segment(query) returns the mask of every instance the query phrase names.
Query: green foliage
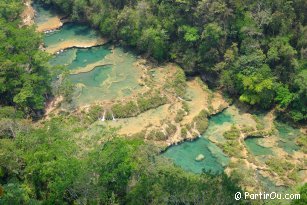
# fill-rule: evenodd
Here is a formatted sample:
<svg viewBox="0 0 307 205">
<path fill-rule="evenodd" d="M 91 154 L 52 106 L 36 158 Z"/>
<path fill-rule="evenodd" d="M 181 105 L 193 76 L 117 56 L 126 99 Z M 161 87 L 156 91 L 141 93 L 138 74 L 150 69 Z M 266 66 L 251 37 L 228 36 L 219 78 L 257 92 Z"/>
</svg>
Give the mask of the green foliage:
<svg viewBox="0 0 307 205">
<path fill-rule="evenodd" d="M 111 107 L 113 113 L 116 118 L 122 118 L 131 117 L 135 116 L 139 114 L 138 107 L 135 102 L 131 101 L 127 102 L 129 103 L 123 104 L 119 104 L 121 103 L 115 104 Z"/>
<path fill-rule="evenodd" d="M 93 173 L 91 174 L 97 173 L 98 175 L 97 183 L 103 187 L 104 193 L 100 193 L 103 201 L 107 201 L 111 197 L 113 193 L 117 196 L 124 196 L 126 192 L 127 187 L 132 175 L 138 164 L 138 160 L 135 160 L 137 148 L 144 143 L 138 140 L 132 140 L 116 139 L 105 144 L 102 149 L 95 150 L 89 157 L 90 157 L 87 165 L 92 169 L 88 169 Z"/>
<path fill-rule="evenodd" d="M 20 1 L 14 0 L 0 2 L 0 71 L 0 105 L 14 105 L 28 114 L 35 114 L 35 111 L 44 109 L 45 95 L 49 93 L 50 78 L 46 63 L 48 59 L 48 55 L 38 49 L 41 42 L 41 37 L 35 31 L 33 27 L 21 27 L 18 18 L 22 8 Z"/>
<path fill-rule="evenodd" d="M 186 86 L 187 88 L 186 81 L 186 77 L 184 71 L 181 69 L 177 69 L 177 70 L 174 76 L 169 81 L 167 86 L 174 90 L 175 94 L 182 98 L 185 96 L 186 92 Z"/>
<path fill-rule="evenodd" d="M 198 116 L 195 117 L 192 122 L 192 127 L 195 123 L 196 127 L 196 129 L 197 129 L 200 134 L 201 132 L 201 134 L 205 132 L 208 126 L 208 114 L 206 110 L 202 110 L 198 115 Z"/>
<path fill-rule="evenodd" d="M 242 148 L 243 149 L 242 145 L 240 145 L 237 141 L 233 140 L 227 140 L 225 143 L 221 144 L 221 146 L 225 154 L 226 153 L 228 156 L 233 157 L 240 158 L 242 157 L 241 152 Z"/>
<path fill-rule="evenodd" d="M 91 106 L 87 114 L 88 118 L 89 118 L 90 122 L 94 122 L 98 120 L 101 116 L 102 118 L 103 113 L 103 109 L 102 107 L 98 105 L 93 105 L 95 106 Z"/>
<path fill-rule="evenodd" d="M 276 173 L 281 176 L 283 176 L 289 171 L 294 169 L 295 167 L 295 165 L 286 160 L 280 160 L 277 158 L 273 158 L 272 156 L 272 158 L 266 161 L 266 163 L 270 168 L 270 169 Z"/>
<path fill-rule="evenodd" d="M 141 50 L 146 51 L 156 59 L 160 61 L 166 58 L 167 56 L 167 43 L 168 37 L 164 29 L 156 28 L 151 28 L 153 27 L 143 30 L 141 37 L 140 36 L 139 46 Z"/>
<path fill-rule="evenodd" d="M 150 109 L 156 108 L 164 104 L 166 104 L 167 100 L 168 99 L 164 96 L 162 96 L 158 93 L 156 93 L 147 97 L 139 97 L 137 100 L 137 104 L 139 108 L 140 112 L 142 112 L 146 111 Z"/>
<path fill-rule="evenodd" d="M 160 141 L 165 140 L 169 137 L 165 135 L 162 131 L 155 129 L 153 130 L 151 130 L 147 135 L 147 139 L 151 140 L 155 140 Z"/>
<path fill-rule="evenodd" d="M 270 79 L 270 70 L 268 66 L 264 65 L 258 72 L 251 75 L 238 74 L 237 78 L 241 81 L 243 88 L 244 92 L 243 93 L 240 97 L 239 99 L 244 102 L 246 102 L 253 105 L 256 104 L 260 104 L 264 107 L 266 108 L 270 106 L 274 96 L 274 79 L 272 76 Z"/>
<path fill-rule="evenodd" d="M 18 19 L 23 7 L 22 6 L 22 2 L 17 0 L 3 0 L 5 1 L 1 1 L 0 6 L 0 19 L 4 19 L 8 21 L 12 21 Z"/>
<path fill-rule="evenodd" d="M 127 195 L 127 204 L 131 205 L 160 204 L 166 205 L 169 204 L 192 204 L 196 202 L 200 204 L 245 204 L 245 201 L 235 201 L 231 196 L 236 192 L 240 190 L 231 179 L 224 175 L 212 176 L 204 174 L 200 175 L 195 175 L 185 172 L 179 168 L 167 165 L 161 162 L 162 164 L 154 169 L 150 165 L 147 173 L 141 176 L 138 184 L 132 188 L 131 192 Z"/>
<path fill-rule="evenodd" d="M 178 123 L 183 120 L 183 118 L 186 114 L 184 110 L 181 109 L 179 110 L 178 111 L 175 118 L 175 122 Z"/>
<path fill-rule="evenodd" d="M 177 130 L 177 127 L 171 123 L 169 123 L 171 122 L 167 123 L 167 126 L 165 130 L 168 136 L 170 136 L 174 134 Z"/>
<path fill-rule="evenodd" d="M 21 118 L 19 119 L 23 118 L 23 114 L 22 112 L 17 110 L 13 107 L 9 106 L 4 106 L 6 107 L 0 107 L 0 118 Z"/>
<path fill-rule="evenodd" d="M 31 199 L 30 196 L 31 193 L 28 192 L 27 187 L 24 187 L 17 183 L 10 183 L 6 185 L 2 188 L 5 190 L 3 197 L 0 196 L 0 203 L 3 204 L 10 204 L 14 205 L 23 204 L 38 204 L 40 203 L 36 200 Z"/>
<path fill-rule="evenodd" d="M 240 134 L 240 132 L 235 125 L 232 125 L 230 130 L 225 132 L 224 134 L 223 132 L 223 136 L 228 140 L 233 140 L 239 138 Z"/>
<path fill-rule="evenodd" d="M 300 199 L 296 199 L 291 202 L 291 205 L 303 205 L 307 203 L 307 184 L 305 183 L 300 189 L 299 195 L 300 193 Z"/>
<path fill-rule="evenodd" d="M 151 145 L 145 145 L 142 140 L 130 138 L 112 137 L 114 133 L 105 131 L 106 128 L 99 129 L 98 137 L 91 148 L 76 143 L 75 139 L 82 135 L 92 139 L 90 133 L 98 128 L 90 128 L 86 119 L 66 116 L 62 116 L 45 122 L 38 128 L 33 128 L 28 132 L 19 132 L 15 140 L 9 139 L 0 139 L 0 182 L 4 190 L 4 196 L 0 198 L 0 204 L 77 204 L 81 203 L 94 204 L 149 204 L 173 204 L 174 200 L 184 202 L 192 202 L 200 199 L 202 204 L 211 204 L 217 202 L 223 204 L 232 204 L 234 192 L 240 191 L 235 182 L 225 176 L 197 175 L 184 171 L 161 158 L 157 149 Z M 158 139 L 165 137 L 161 131 L 156 130 L 154 136 Z M 102 143 L 102 139 L 108 139 Z M 211 190 L 206 187 L 213 187 Z"/>
<path fill-rule="evenodd" d="M 280 86 L 279 88 L 278 86 L 277 93 L 275 99 L 275 101 L 277 101 L 280 107 L 280 108 L 285 109 L 287 108 L 289 104 L 293 101 L 294 97 L 294 94 L 289 91 L 288 87 L 284 87 Z"/>
<path fill-rule="evenodd" d="M 296 137 L 296 142 L 301 148 L 304 153 L 307 153 L 307 136 L 302 134 L 303 135 L 300 135 L 297 139 Z"/>
<path fill-rule="evenodd" d="M 181 129 L 181 137 L 184 138 L 186 137 L 188 132 L 187 128 L 183 127 Z"/>
<path fill-rule="evenodd" d="M 194 42 L 198 40 L 199 40 L 200 36 L 199 36 L 197 27 L 193 27 L 185 25 L 178 29 L 181 30 L 184 32 L 184 40 L 188 42 Z"/>
<path fill-rule="evenodd" d="M 111 109 L 113 113 L 116 118 L 124 118 L 137 116 L 139 114 L 148 110 L 156 108 L 166 103 L 167 102 L 167 98 L 165 96 L 161 96 L 158 92 L 153 94 L 147 94 L 149 95 L 145 97 L 143 96 L 139 96 L 137 100 L 137 102 L 131 101 L 130 101 L 126 103 L 118 103 L 113 105 Z"/>
</svg>

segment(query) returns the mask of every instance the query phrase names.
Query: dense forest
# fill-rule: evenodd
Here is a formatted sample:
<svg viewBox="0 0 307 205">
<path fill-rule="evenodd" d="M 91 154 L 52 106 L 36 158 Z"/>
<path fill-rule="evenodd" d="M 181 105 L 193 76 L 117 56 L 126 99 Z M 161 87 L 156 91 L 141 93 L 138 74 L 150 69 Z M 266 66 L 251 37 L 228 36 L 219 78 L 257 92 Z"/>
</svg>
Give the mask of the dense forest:
<svg viewBox="0 0 307 205">
<path fill-rule="evenodd" d="M 223 89 L 231 96 L 245 103 L 267 109 L 274 108 L 280 112 L 283 117 L 287 117 L 296 122 L 304 122 L 307 118 L 306 104 L 307 100 L 307 59 L 307 24 L 307 2 L 303 0 L 260 0 L 256 1 L 212 0 L 121 0 L 39 0 L 41 2 L 54 5 L 72 18 L 79 21 L 88 21 L 104 35 L 112 40 L 118 41 L 125 45 L 136 48 L 136 50 L 161 62 L 169 60 L 179 63 L 187 73 L 200 75 L 210 85 Z"/>
<path fill-rule="evenodd" d="M 235 201 L 234 194 L 242 190 L 234 179 L 223 174 L 218 175 L 207 173 L 196 175 L 182 170 L 160 156 L 156 147 L 136 138 L 125 139 L 117 135 L 115 130 L 102 127 L 97 130 L 91 130 L 91 125 L 97 118 L 97 113 L 91 112 L 78 116 L 72 116 L 64 113 L 38 125 L 31 121 L 40 117 L 45 106 L 46 99 L 52 94 L 51 83 L 55 70 L 48 65 L 49 56 L 39 49 L 42 42 L 42 36 L 35 32 L 35 28 L 21 26 L 20 14 L 24 8 L 21 0 L 1 0 L 0 5 L 0 204 L 8 205 L 29 204 L 145 204 L 260 204 L 260 201 Z M 303 0 L 238 1 L 155 0 L 39 0 L 46 4 L 51 4 L 77 21 L 88 21 L 100 30 L 103 35 L 126 46 L 134 47 L 137 51 L 159 62 L 174 61 L 180 64 L 187 73 L 200 76 L 211 85 L 224 90 L 234 97 L 246 103 L 268 109 L 274 107 L 289 118 L 296 122 L 305 122 L 307 117 L 306 105 L 307 99 L 307 40 L 307 2 Z M 293 204 L 306 204 L 306 184 L 302 189 L 302 200 L 293 202 Z M 87 144 L 80 144 L 77 138 L 86 132 Z"/>
</svg>

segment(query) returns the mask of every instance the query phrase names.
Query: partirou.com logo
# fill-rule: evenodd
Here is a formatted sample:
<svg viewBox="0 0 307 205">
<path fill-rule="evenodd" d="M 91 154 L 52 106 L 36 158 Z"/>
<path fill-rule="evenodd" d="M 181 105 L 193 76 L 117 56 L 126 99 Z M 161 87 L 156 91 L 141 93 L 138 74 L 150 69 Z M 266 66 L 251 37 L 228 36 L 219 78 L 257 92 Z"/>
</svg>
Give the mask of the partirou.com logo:
<svg viewBox="0 0 307 205">
<path fill-rule="evenodd" d="M 246 192 L 240 193 L 242 192 L 237 192 L 235 195 L 235 199 L 238 200 L 244 199 L 257 200 L 275 200 L 279 199 L 284 200 L 289 200 L 300 199 L 300 194 L 296 194 L 280 193 L 272 192 L 268 193 L 264 192 L 252 193 Z"/>
</svg>

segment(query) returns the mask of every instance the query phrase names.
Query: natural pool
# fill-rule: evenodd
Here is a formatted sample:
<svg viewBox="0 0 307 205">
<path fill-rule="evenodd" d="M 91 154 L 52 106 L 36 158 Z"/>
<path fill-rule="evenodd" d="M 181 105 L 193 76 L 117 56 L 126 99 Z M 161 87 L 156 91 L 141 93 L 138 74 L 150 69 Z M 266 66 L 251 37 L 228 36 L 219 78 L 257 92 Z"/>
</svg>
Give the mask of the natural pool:
<svg viewBox="0 0 307 205">
<path fill-rule="evenodd" d="M 95 30 L 91 29 L 86 25 L 74 23 L 65 23 L 61 29 L 45 35 L 44 38 L 44 42 L 47 47 L 51 47 L 55 45 L 64 41 L 72 40 L 83 41 L 95 40 L 99 37 L 97 32 Z"/>
<path fill-rule="evenodd" d="M 234 122 L 235 124 L 235 120 L 229 111 L 231 109 L 227 109 L 222 112 L 218 114 L 211 117 L 209 121 L 208 127 L 205 133 L 204 134 L 205 137 L 215 142 L 224 142 L 225 140 L 224 136 L 223 138 L 223 133 L 229 129 Z"/>
<path fill-rule="evenodd" d="M 73 48 L 66 50 L 63 52 L 55 56 L 50 60 L 50 64 L 54 66 L 57 65 L 63 65 L 67 66 L 67 68 L 71 70 L 81 68 L 93 63 L 100 61 L 105 58 L 105 56 L 111 53 L 110 49 L 107 48 L 107 46 L 95 46 L 97 47 L 85 48 Z"/>
<path fill-rule="evenodd" d="M 218 147 L 214 144 L 204 137 L 201 137 L 191 142 L 184 142 L 178 145 L 168 148 L 162 155 L 166 157 L 171 159 L 174 163 L 178 165 L 184 169 L 196 173 L 202 173 L 204 169 L 205 172 L 219 173 L 223 172 L 224 168 L 228 163 L 228 159 Z M 204 155 L 204 160 L 200 161 L 196 161 L 196 157 L 200 154 Z"/>
<path fill-rule="evenodd" d="M 134 55 L 124 52 L 122 48 L 114 48 L 111 53 L 105 56 L 105 61 L 109 65 L 103 66 L 98 66 L 88 72 L 81 73 L 74 75 L 69 75 L 72 82 L 78 85 L 74 95 L 74 99 L 77 105 L 82 105 L 94 102 L 100 100 L 110 100 L 123 97 L 130 95 L 134 91 L 140 88 L 138 81 L 140 74 L 140 70 L 135 67 L 134 63 L 136 59 Z"/>
<path fill-rule="evenodd" d="M 108 45 L 101 45 L 104 41 L 99 35 L 97 31 L 84 24 L 76 23 L 65 23 L 60 29 L 44 35 L 44 43 L 46 47 L 46 51 L 50 53 L 56 53 L 49 62 L 53 66 L 64 66 L 72 72 L 69 78 L 76 86 L 73 95 L 73 102 L 70 104 L 77 106 L 88 104 L 101 100 L 110 100 L 127 96 L 132 94 L 135 90 L 139 88 L 138 80 L 141 74 L 139 69 L 134 65 L 136 57 L 120 48 L 109 49 Z M 46 24 L 57 15 L 35 3 L 34 7 L 37 13 L 35 21 L 37 25 Z"/>
<path fill-rule="evenodd" d="M 77 23 L 65 23 L 61 29 L 44 35 L 44 43 L 46 47 L 46 51 L 50 53 L 54 53 L 60 50 L 67 49 L 65 48 L 80 47 L 91 47 L 97 45 L 104 43 L 103 42 L 102 38 L 98 35 L 98 32 L 86 25 Z"/>
<path fill-rule="evenodd" d="M 296 138 L 300 135 L 300 131 L 284 123 L 278 122 L 275 123 L 276 128 L 278 131 L 279 140 L 278 142 L 278 146 L 283 149 L 288 153 L 290 154 L 294 152 L 295 151 L 299 150 L 299 146 L 296 143 Z"/>
<path fill-rule="evenodd" d="M 186 170 L 196 173 L 201 173 L 203 170 L 207 172 L 219 173 L 223 172 L 224 168 L 229 162 L 229 158 L 224 154 L 222 150 L 213 143 L 208 140 L 208 136 L 218 134 L 222 139 L 223 137 L 220 131 L 223 131 L 223 124 L 227 124 L 233 122 L 232 116 L 228 114 L 227 110 L 210 118 L 208 128 L 204 135 L 192 142 L 187 141 L 169 148 L 161 155 L 171 159 L 174 163 Z M 200 153 L 205 156 L 204 160 L 200 161 L 195 160 Z"/>
<path fill-rule="evenodd" d="M 273 153 L 271 149 L 272 148 L 265 147 L 260 145 L 259 138 L 247 138 L 246 140 L 245 138 L 245 143 L 248 149 L 252 154 L 256 156 L 263 155 L 272 155 Z"/>
</svg>

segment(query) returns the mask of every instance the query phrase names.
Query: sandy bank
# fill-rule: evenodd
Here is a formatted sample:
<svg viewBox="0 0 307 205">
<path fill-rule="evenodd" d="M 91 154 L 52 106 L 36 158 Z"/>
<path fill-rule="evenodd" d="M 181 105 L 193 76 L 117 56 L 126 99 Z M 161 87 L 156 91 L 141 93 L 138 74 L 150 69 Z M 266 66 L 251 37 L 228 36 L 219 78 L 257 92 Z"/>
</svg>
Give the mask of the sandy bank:
<svg viewBox="0 0 307 205">
<path fill-rule="evenodd" d="M 37 25 L 36 31 L 41 32 L 47 31 L 50 30 L 54 30 L 59 28 L 62 27 L 63 23 L 60 18 L 59 16 L 54 16 L 56 17 L 49 18 L 46 22 L 38 24 Z"/>
<path fill-rule="evenodd" d="M 103 38 L 98 38 L 100 39 L 89 40 L 82 42 L 79 40 L 70 40 L 64 41 L 60 43 L 55 44 L 46 48 L 45 47 L 46 52 L 51 53 L 49 54 L 54 54 L 62 50 L 64 50 L 70 48 L 76 47 L 77 48 L 89 48 L 91 47 L 105 44 L 107 41 L 107 40 Z"/>
</svg>

